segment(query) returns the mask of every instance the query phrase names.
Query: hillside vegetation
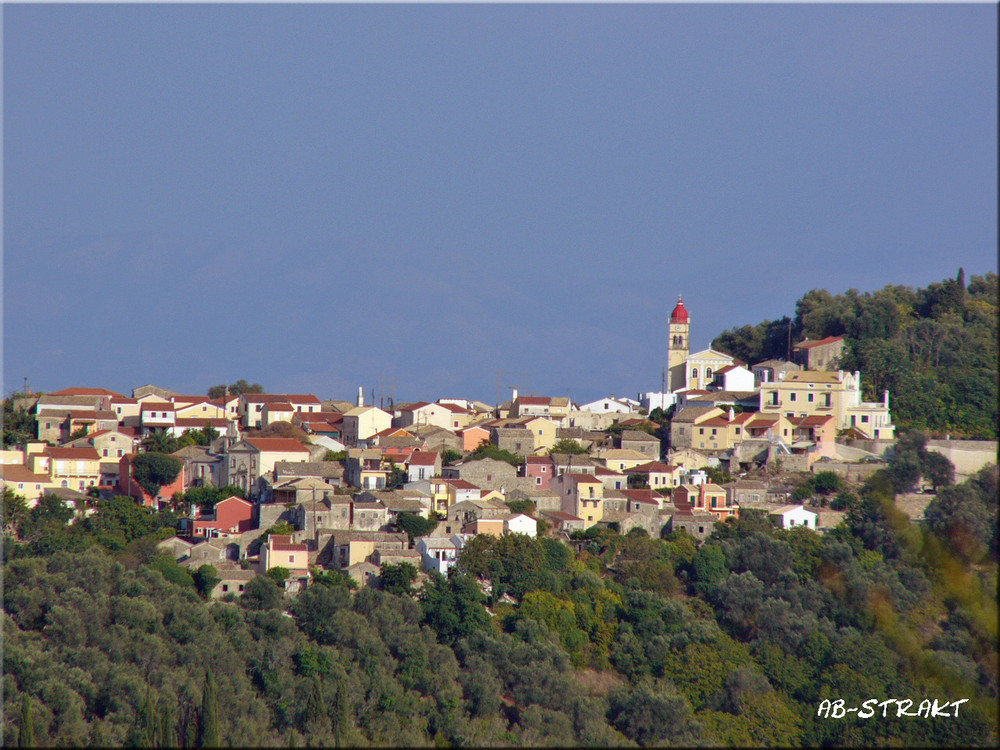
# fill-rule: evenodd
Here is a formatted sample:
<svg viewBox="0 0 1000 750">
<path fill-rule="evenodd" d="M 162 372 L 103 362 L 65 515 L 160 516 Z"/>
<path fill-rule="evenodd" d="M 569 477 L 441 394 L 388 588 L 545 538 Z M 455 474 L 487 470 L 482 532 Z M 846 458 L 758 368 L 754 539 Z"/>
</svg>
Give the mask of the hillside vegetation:
<svg viewBox="0 0 1000 750">
<path fill-rule="evenodd" d="M 901 428 L 924 428 L 939 436 L 997 439 L 998 410 L 998 284 L 996 272 L 972 277 L 967 285 L 962 269 L 957 276 L 921 289 L 891 285 L 870 294 L 852 289 L 836 295 L 819 288 L 806 293 L 796 304 L 795 316 L 726 330 L 712 341 L 712 346 L 752 364 L 769 358 L 787 358 L 790 325 L 792 342 L 844 335 L 847 353 L 839 367 L 848 371 L 860 370 L 866 398 L 880 400 L 884 389 L 890 390 L 893 419 Z"/>
<path fill-rule="evenodd" d="M 3 742 L 9 746 L 25 740 L 48 746 L 132 746 L 545 745 L 994 746 L 997 740 L 997 473 L 994 465 L 964 484 L 947 489 L 927 510 L 928 525 L 914 527 L 894 508 L 890 473 L 879 472 L 863 487 L 843 495 L 847 524 L 825 537 L 807 529 L 779 530 L 755 512 L 728 522 L 700 547 L 682 533 L 659 539 L 592 529 L 574 547 L 553 539 L 476 537 L 449 579 L 434 575 L 419 594 L 410 588 L 412 576 L 390 565 L 382 575 L 387 591 L 348 588 L 345 577 L 329 572 L 290 602 L 269 577 L 254 578 L 239 602 L 203 600 L 212 570 L 186 571 L 156 552 L 155 541 L 169 533 L 177 520 L 121 501 L 100 504 L 91 518 L 66 525 L 58 503 L 44 502 L 29 510 L 8 494 L 4 499 Z M 848 707 L 895 698 L 946 702 L 967 699 L 956 717 L 897 718 L 895 703 L 875 719 L 818 717 L 821 701 L 842 699 Z"/>
</svg>

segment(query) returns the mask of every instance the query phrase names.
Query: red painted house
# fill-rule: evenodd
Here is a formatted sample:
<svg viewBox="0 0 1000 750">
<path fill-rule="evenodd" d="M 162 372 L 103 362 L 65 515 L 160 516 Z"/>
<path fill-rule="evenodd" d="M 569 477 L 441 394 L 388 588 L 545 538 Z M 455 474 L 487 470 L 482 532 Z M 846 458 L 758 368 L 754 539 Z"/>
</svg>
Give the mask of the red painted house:
<svg viewBox="0 0 1000 750">
<path fill-rule="evenodd" d="M 195 537 L 217 537 L 243 533 L 255 528 L 252 518 L 253 505 L 249 502 L 236 496 L 231 496 L 215 504 L 214 513 L 198 516 L 191 521 L 192 528 L 191 535 Z"/>
<path fill-rule="evenodd" d="M 142 505 L 156 509 L 176 494 L 184 490 L 185 471 L 183 467 L 172 484 L 163 486 L 156 497 L 150 496 L 133 477 L 132 461 L 137 454 L 123 456 L 119 462 L 119 482 L 121 493 L 136 498 Z"/>
</svg>

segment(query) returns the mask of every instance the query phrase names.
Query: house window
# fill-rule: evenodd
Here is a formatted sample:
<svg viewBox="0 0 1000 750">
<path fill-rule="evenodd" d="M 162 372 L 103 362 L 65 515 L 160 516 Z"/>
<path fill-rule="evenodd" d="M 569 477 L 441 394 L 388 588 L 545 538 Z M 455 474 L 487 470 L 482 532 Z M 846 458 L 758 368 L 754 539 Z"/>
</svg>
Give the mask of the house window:
<svg viewBox="0 0 1000 750">
<path fill-rule="evenodd" d="M 295 556 L 293 555 L 289 555 L 289 563 L 294 563 L 295 561 Z"/>
<path fill-rule="evenodd" d="M 789 394 L 789 400 L 793 402 L 797 400 L 797 395 L 794 391 Z"/>
<path fill-rule="evenodd" d="M 228 584 L 222 584 L 222 592 L 225 593 L 229 591 L 229 587 Z"/>
<path fill-rule="evenodd" d="M 117 457 L 122 457 L 123 455 L 123 451 L 122 449 L 118 449 L 117 452 Z"/>
<path fill-rule="evenodd" d="M 735 433 L 736 435 L 740 435 L 740 428 L 738 427 L 735 428 Z"/>
<path fill-rule="evenodd" d="M 809 403 L 815 402 L 814 401 L 814 394 L 812 393 L 808 393 L 807 395 L 807 399 Z"/>
<path fill-rule="evenodd" d="M 541 485 L 542 483 L 542 479 L 541 477 L 537 477 L 536 480 L 536 485 Z"/>
<path fill-rule="evenodd" d="M 711 379 L 713 371 L 712 368 L 706 368 L 705 375 L 706 379 Z"/>
<path fill-rule="evenodd" d="M 691 371 L 691 375 L 693 379 L 698 377 L 698 369 L 694 367 Z"/>
<path fill-rule="evenodd" d="M 245 591 L 244 590 L 244 586 L 243 584 L 239 584 L 238 586 L 238 590 L 241 592 Z"/>
<path fill-rule="evenodd" d="M 704 435 L 704 428 L 699 428 L 699 433 L 700 435 Z"/>
<path fill-rule="evenodd" d="M 861 418 L 861 422 L 864 423 L 868 423 L 869 419 L 868 415 L 862 415 Z"/>
<path fill-rule="evenodd" d="M 103 448 L 103 455 L 104 457 L 108 457 L 109 453 L 109 451 L 106 447 L 104 450 Z"/>
</svg>

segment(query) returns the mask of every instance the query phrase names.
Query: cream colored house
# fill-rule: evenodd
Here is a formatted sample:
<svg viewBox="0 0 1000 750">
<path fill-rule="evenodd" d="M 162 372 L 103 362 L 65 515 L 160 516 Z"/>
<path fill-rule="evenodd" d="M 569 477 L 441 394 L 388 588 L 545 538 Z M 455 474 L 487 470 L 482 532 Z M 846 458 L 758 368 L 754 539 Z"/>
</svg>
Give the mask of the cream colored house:
<svg viewBox="0 0 1000 750">
<path fill-rule="evenodd" d="M 84 436 L 68 443 L 62 447 L 93 447 L 102 459 L 115 460 L 135 452 L 138 440 L 131 435 L 117 430 L 102 430 Z"/>
<path fill-rule="evenodd" d="M 446 405 L 421 401 L 415 403 L 403 405 L 396 409 L 392 425 L 399 427 L 433 425 L 450 431 L 454 431 L 451 409 Z"/>
<path fill-rule="evenodd" d="M 364 441 L 392 426 L 392 416 L 381 409 L 371 406 L 363 406 L 353 408 L 344 414 L 343 423 L 343 442 L 350 447 L 355 447 L 359 441 Z"/>
<path fill-rule="evenodd" d="M 278 567 L 286 568 L 293 574 L 299 575 L 308 573 L 308 549 L 306 545 L 301 543 L 293 543 L 291 535 L 282 535 L 270 534 L 267 543 L 261 547 L 260 558 L 260 569 L 262 574 L 273 568 Z"/>
<path fill-rule="evenodd" d="M 49 490 L 57 486 L 51 482 L 50 476 L 46 473 L 35 473 L 25 465 L 20 464 L 4 464 L 0 469 L 0 485 L 11 490 L 25 498 L 30 506 L 34 505 L 39 497 Z"/>
<path fill-rule="evenodd" d="M 883 402 L 866 402 L 862 400 L 859 372 L 802 370 L 788 373 L 781 382 L 761 384 L 760 403 L 760 413 L 779 414 L 788 417 L 804 417 L 829 414 L 834 416 L 838 429 L 856 428 L 871 438 L 886 440 L 894 438 L 895 428 L 891 421 L 888 390 L 884 392 Z"/>
</svg>

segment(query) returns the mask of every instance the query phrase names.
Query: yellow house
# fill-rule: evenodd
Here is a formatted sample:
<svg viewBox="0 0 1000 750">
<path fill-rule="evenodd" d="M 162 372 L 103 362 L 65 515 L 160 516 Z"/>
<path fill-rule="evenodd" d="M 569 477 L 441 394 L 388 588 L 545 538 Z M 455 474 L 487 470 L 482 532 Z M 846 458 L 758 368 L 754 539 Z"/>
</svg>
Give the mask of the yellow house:
<svg viewBox="0 0 1000 750">
<path fill-rule="evenodd" d="M 633 467 L 649 462 L 650 456 L 635 450 L 627 449 L 607 449 L 597 453 L 597 458 L 604 461 L 606 467 L 611 470 L 622 473 Z"/>
<path fill-rule="evenodd" d="M 567 472 L 554 479 L 554 487 L 561 499 L 562 512 L 575 516 L 583 520 L 585 530 L 603 519 L 603 509 L 604 487 L 600 479 L 592 475 Z"/>
<path fill-rule="evenodd" d="M 48 457 L 48 463 L 50 479 L 54 486 L 72 489 L 85 492 L 88 487 L 97 486 L 100 481 L 101 472 L 100 467 L 100 456 L 94 448 L 90 447 L 67 448 L 47 447 L 43 454 Z"/>
<path fill-rule="evenodd" d="M 717 371 L 734 364 L 735 360 L 732 356 L 710 348 L 688 356 L 685 363 L 686 373 L 686 388 L 691 389 L 705 389 L 713 380 Z"/>
<path fill-rule="evenodd" d="M 203 400 L 190 403 L 180 400 L 182 397 L 174 397 L 173 402 L 176 407 L 175 416 L 179 419 L 209 418 L 214 419 L 232 419 L 225 408 L 218 403 L 212 401 L 206 398 Z"/>
<path fill-rule="evenodd" d="M 557 440 L 556 433 L 559 428 L 557 422 L 552 419 L 539 416 L 518 420 L 518 426 L 530 431 L 534 441 L 534 448 L 536 452 L 542 450 L 549 450 L 556 444 Z"/>
<path fill-rule="evenodd" d="M 725 450 L 733 447 L 730 424 L 729 420 L 724 416 L 715 416 L 693 425 L 691 448 L 706 450 Z"/>
<path fill-rule="evenodd" d="M 889 393 L 885 390 L 882 402 L 866 402 L 861 399 L 860 372 L 802 370 L 788 373 L 780 382 L 761 384 L 760 409 L 762 413 L 781 414 L 787 417 L 803 417 L 832 414 L 839 429 L 856 428 L 873 439 L 893 439 L 895 430 L 889 410 Z"/>
<path fill-rule="evenodd" d="M 50 480 L 48 473 L 35 473 L 23 464 L 4 464 L 0 473 L 0 484 L 25 498 L 32 507 L 40 496 L 56 486 Z"/>
</svg>

